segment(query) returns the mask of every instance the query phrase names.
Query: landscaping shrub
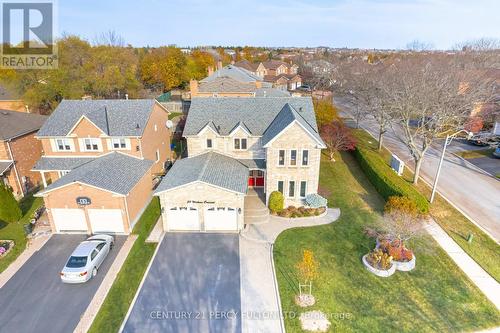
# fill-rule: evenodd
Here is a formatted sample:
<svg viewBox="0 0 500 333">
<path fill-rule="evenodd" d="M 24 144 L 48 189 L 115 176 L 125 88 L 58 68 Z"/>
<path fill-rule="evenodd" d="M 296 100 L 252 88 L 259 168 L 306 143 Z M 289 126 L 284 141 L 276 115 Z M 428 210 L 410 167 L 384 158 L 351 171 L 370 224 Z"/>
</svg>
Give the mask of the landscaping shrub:
<svg viewBox="0 0 500 333">
<path fill-rule="evenodd" d="M 380 249 L 375 249 L 370 252 L 366 258 L 367 262 L 373 267 L 379 269 L 387 270 L 388 269 L 392 266 L 392 260 L 393 258 L 388 254 L 384 252 Z"/>
<path fill-rule="evenodd" d="M 396 211 L 402 212 L 411 216 L 415 216 L 419 213 L 416 205 L 414 201 L 413 201 L 407 197 L 397 196 L 392 196 L 388 198 L 388 199 L 384 207 L 384 212 L 389 213 Z"/>
<path fill-rule="evenodd" d="M 18 203 L 13 196 L 12 191 L 5 186 L 0 184 L 0 220 L 7 222 L 13 222 L 17 221 L 21 218 L 22 214 L 21 210 Z"/>
<path fill-rule="evenodd" d="M 421 214 L 427 214 L 429 210 L 429 204 L 425 197 L 421 194 L 410 184 L 396 174 L 386 163 L 382 157 L 375 152 L 369 150 L 358 146 L 353 153 L 360 166 L 363 171 L 379 193 L 386 201 L 392 196 L 406 197 L 413 202 Z"/>
<path fill-rule="evenodd" d="M 278 213 L 282 211 L 284 207 L 284 197 L 282 193 L 278 191 L 274 191 L 270 194 L 269 201 L 269 209 L 270 209 L 272 213 Z"/>
</svg>

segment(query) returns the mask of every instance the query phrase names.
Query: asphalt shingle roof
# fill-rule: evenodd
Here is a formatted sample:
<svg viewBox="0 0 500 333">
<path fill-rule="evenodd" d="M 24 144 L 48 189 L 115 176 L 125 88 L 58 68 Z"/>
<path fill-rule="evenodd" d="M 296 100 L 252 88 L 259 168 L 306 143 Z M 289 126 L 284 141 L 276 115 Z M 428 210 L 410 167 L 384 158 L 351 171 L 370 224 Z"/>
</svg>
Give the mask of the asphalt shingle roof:
<svg viewBox="0 0 500 333">
<path fill-rule="evenodd" d="M 0 175 L 4 175 L 3 174 L 6 170 L 10 168 L 10 166 L 14 163 L 11 161 L 0 161 Z"/>
<path fill-rule="evenodd" d="M 214 152 L 209 152 L 189 158 L 179 160 L 175 163 L 154 192 L 157 195 L 162 192 L 197 181 L 203 182 L 236 192 L 245 194 L 247 190 L 248 178 L 248 168 L 236 159 Z"/>
<path fill-rule="evenodd" d="M 290 124 L 294 121 L 296 121 L 300 124 L 318 141 L 324 145 L 324 144 L 318 132 L 316 127 L 312 127 L 310 123 L 303 117 L 303 111 L 298 111 L 288 103 L 286 103 L 278 114 L 273 121 L 266 130 L 262 137 L 262 145 L 265 145 L 276 136 L 280 133 Z"/>
<path fill-rule="evenodd" d="M 256 88 L 255 84 L 251 82 L 241 82 L 232 78 L 228 77 L 219 77 L 214 80 L 206 82 L 200 82 L 199 87 L 199 92 L 255 92 Z"/>
<path fill-rule="evenodd" d="M 262 78 L 258 76 L 243 68 L 232 65 L 228 65 L 216 71 L 211 75 L 201 80 L 200 82 L 210 82 L 222 77 L 228 77 L 240 82 L 249 82 L 262 81 Z"/>
<path fill-rule="evenodd" d="M 42 156 L 36 163 L 32 170 L 43 171 L 69 171 L 74 169 L 84 164 L 95 160 L 95 158 L 87 157 L 77 158 L 55 157 L 50 157 Z"/>
<path fill-rule="evenodd" d="M 197 135 L 202 128 L 206 126 L 209 121 L 212 121 L 221 135 L 228 135 L 233 128 L 242 121 L 254 136 L 261 136 L 271 124 L 275 118 L 287 103 L 296 110 L 300 110 L 302 118 L 317 132 L 317 128 L 312 99 L 309 97 L 255 97 L 251 98 L 195 98 L 192 100 L 183 134 L 184 136 Z"/>
<path fill-rule="evenodd" d="M 36 131 L 41 128 L 44 123 L 48 117 L 43 115 L 21 112 L 5 110 L 0 110 L 0 140 L 7 140 L 30 133 Z"/>
<path fill-rule="evenodd" d="M 66 175 L 57 180 L 39 194 L 43 194 L 48 191 L 76 182 L 78 182 L 123 195 L 127 195 L 138 182 L 142 179 L 145 174 L 151 167 L 154 162 L 149 160 L 144 160 L 116 152 L 114 152 L 95 159 L 76 168 Z"/>
<path fill-rule="evenodd" d="M 141 136 L 144 130 L 155 103 L 155 99 L 138 99 L 134 100 L 63 100 L 38 132 L 38 137 L 57 136 L 66 136 L 79 120 L 84 115 L 105 133 L 111 136 Z M 107 122 L 106 117 L 105 107 L 107 111 Z"/>
<path fill-rule="evenodd" d="M 266 160 L 264 159 L 238 159 L 238 161 L 246 166 L 250 169 L 266 169 Z"/>
</svg>

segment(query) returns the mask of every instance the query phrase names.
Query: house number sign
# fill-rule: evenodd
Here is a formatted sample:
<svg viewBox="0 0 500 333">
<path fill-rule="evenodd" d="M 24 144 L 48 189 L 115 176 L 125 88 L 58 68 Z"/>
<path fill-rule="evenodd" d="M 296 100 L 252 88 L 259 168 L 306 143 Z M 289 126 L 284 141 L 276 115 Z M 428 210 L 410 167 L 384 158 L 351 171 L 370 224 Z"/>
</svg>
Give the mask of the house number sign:
<svg viewBox="0 0 500 333">
<path fill-rule="evenodd" d="M 76 199 L 76 203 L 81 206 L 83 206 L 90 205 L 91 203 L 91 199 L 87 197 L 77 197 Z"/>
</svg>

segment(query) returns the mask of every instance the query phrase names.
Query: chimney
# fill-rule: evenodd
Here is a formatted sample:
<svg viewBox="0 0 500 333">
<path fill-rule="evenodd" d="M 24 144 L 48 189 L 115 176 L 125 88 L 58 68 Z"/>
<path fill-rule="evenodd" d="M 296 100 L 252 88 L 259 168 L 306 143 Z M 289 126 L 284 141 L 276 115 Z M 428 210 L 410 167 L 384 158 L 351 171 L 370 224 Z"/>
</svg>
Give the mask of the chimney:
<svg viewBox="0 0 500 333">
<path fill-rule="evenodd" d="M 214 70 L 212 66 L 208 66 L 207 71 L 208 69 L 208 76 L 211 76 L 213 74 Z"/>
<path fill-rule="evenodd" d="M 198 95 L 198 81 L 196 80 L 190 80 L 190 87 L 191 97 L 194 97 Z"/>
<path fill-rule="evenodd" d="M 222 67 L 222 62 L 223 61 L 219 60 L 217 62 L 217 68 L 218 70 L 222 69 L 223 65 Z"/>
<path fill-rule="evenodd" d="M 126 95 L 125 93 L 125 99 L 128 100 L 129 98 L 128 92 Z"/>
</svg>

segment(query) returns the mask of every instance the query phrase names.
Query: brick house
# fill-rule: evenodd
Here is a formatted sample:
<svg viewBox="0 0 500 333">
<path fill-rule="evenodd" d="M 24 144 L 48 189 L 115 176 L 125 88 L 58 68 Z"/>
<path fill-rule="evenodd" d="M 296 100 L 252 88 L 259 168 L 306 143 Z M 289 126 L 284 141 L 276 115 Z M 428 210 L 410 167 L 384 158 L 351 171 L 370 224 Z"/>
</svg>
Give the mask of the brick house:
<svg viewBox="0 0 500 333">
<path fill-rule="evenodd" d="M 44 153 L 33 169 L 39 172 L 46 188 L 36 195 L 44 198 L 53 232 L 82 232 L 91 233 L 102 232 L 129 233 L 151 199 L 154 176 L 163 172 L 166 160 L 171 158 L 170 143 L 170 131 L 166 126 L 168 111 L 158 102 L 152 99 L 143 100 L 63 100 L 38 132 L 36 138 L 40 140 Z"/>
<path fill-rule="evenodd" d="M 264 82 L 272 84 L 274 88 L 285 91 L 292 91 L 298 88 L 302 85 L 302 79 L 298 72 L 298 65 L 276 60 L 272 60 L 261 62 L 258 64 L 253 64 L 246 60 L 242 60 L 234 64 L 236 67 L 240 67 L 261 78 Z"/>
<path fill-rule="evenodd" d="M 21 112 L 4 110 L 0 110 L 0 181 L 11 188 L 14 194 L 17 198 L 24 196 L 30 190 L 40 183 L 41 178 L 39 173 L 30 170 L 42 154 L 42 145 L 35 137 L 35 133 L 39 130 L 48 117 L 36 114 Z"/>
<path fill-rule="evenodd" d="M 264 192 L 262 205 L 267 204 L 271 191 L 281 191 L 285 197 L 285 205 L 303 206 L 306 195 L 317 193 L 321 150 L 326 147 L 319 135 L 311 97 L 257 97 L 255 98 L 199 98 L 193 99 L 183 134 L 187 141 L 188 151 L 188 158 L 177 162 L 156 189 L 155 195 L 159 196 L 162 207 L 163 226 L 165 230 L 191 230 L 237 232 L 245 226 L 245 203 L 249 189 Z"/>
</svg>

